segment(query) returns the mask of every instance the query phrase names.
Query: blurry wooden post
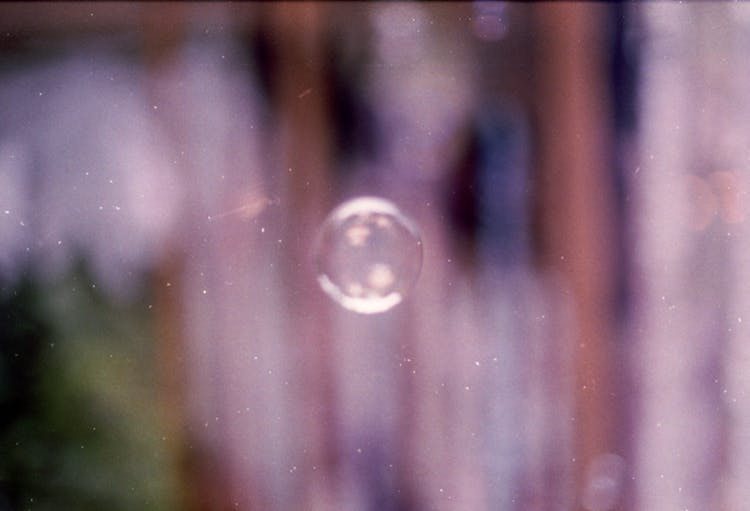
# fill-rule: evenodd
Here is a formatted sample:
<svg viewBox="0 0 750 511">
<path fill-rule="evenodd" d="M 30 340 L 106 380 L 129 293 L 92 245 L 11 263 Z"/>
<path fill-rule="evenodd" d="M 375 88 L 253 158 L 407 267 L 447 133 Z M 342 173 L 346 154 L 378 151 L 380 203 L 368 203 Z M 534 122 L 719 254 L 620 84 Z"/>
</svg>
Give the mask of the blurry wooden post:
<svg viewBox="0 0 750 511">
<path fill-rule="evenodd" d="M 575 327 L 571 350 L 574 387 L 574 434 L 571 464 L 574 481 L 575 509 L 584 509 L 581 500 L 586 490 L 587 471 L 598 456 L 616 451 L 614 432 L 614 377 L 617 366 L 612 357 L 614 337 L 612 318 L 614 274 L 611 236 L 614 230 L 611 206 L 614 198 L 607 162 L 610 139 L 608 128 L 609 113 L 605 79 L 606 75 L 604 34 L 606 6 L 591 4 L 561 4 L 539 4 L 533 8 L 536 60 L 535 98 L 538 123 L 537 176 L 540 199 L 541 264 L 561 274 L 573 309 Z"/>
<path fill-rule="evenodd" d="M 155 302 L 154 307 L 157 348 L 155 352 L 164 430 L 164 441 L 168 443 L 174 466 L 172 472 L 177 478 L 179 495 L 177 503 L 181 510 L 200 510 L 223 509 L 223 503 L 215 498 L 223 492 L 218 488 L 214 488 L 216 480 L 209 481 L 206 467 L 202 466 L 199 454 L 191 452 L 191 440 L 188 435 L 188 417 L 185 390 L 186 373 L 185 360 L 185 325 L 182 315 L 184 310 L 182 281 L 184 269 L 184 254 L 179 247 L 167 243 L 162 259 L 156 270 L 153 285 Z M 140 20 L 143 38 L 145 69 L 153 76 L 157 76 L 161 68 L 169 64 L 175 56 L 184 38 L 185 6 L 178 4 L 152 4 L 140 10 Z M 152 97 L 158 95 L 157 90 L 151 90 Z M 170 129 L 165 123 L 161 128 Z M 172 137 L 175 133 L 167 132 Z"/>
<path fill-rule="evenodd" d="M 299 509 L 335 509 L 337 459 L 335 430 L 333 374 L 330 369 L 332 340 L 326 302 L 322 301 L 311 257 L 313 240 L 326 212 L 330 190 L 328 177 L 331 163 L 328 93 L 325 75 L 326 58 L 324 46 L 328 5 L 321 3 L 280 2 L 266 6 L 268 29 L 275 44 L 275 76 L 270 77 L 276 122 L 275 141 L 278 154 L 275 181 L 280 190 L 285 250 L 280 253 L 283 270 L 284 294 L 289 315 L 285 318 L 291 358 L 290 375 L 295 383 L 294 412 L 299 418 L 294 426 L 297 439 L 305 458 L 298 466 L 302 472 L 302 494 L 298 496 Z"/>
</svg>

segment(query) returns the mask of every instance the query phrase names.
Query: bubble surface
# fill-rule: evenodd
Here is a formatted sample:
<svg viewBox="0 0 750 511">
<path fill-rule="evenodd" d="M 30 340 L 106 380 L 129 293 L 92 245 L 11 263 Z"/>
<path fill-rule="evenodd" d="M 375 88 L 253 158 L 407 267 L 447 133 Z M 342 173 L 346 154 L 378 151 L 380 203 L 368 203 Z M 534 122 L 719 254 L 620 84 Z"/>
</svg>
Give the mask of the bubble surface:
<svg viewBox="0 0 750 511">
<path fill-rule="evenodd" d="M 324 222 L 317 237 L 314 249 L 314 255 L 318 281 L 322 289 L 334 300 L 346 309 L 363 314 L 372 314 L 384 312 L 399 304 L 414 285 L 420 273 L 422 262 L 422 242 L 416 225 L 391 202 L 384 199 L 373 197 L 360 197 L 345 202 L 332 211 Z"/>
</svg>

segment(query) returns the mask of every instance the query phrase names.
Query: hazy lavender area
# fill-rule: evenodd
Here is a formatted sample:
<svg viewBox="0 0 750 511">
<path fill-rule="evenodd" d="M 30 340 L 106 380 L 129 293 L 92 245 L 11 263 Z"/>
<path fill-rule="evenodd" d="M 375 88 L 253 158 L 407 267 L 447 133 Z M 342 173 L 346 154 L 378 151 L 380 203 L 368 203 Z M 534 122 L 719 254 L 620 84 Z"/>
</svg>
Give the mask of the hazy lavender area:
<svg viewBox="0 0 750 511">
<path fill-rule="evenodd" d="M 42 510 L 287 511 L 745 511 L 750 505 L 750 270 L 750 195 L 750 3 L 532 3 L 530 2 L 0 3 L 0 511 Z"/>
</svg>

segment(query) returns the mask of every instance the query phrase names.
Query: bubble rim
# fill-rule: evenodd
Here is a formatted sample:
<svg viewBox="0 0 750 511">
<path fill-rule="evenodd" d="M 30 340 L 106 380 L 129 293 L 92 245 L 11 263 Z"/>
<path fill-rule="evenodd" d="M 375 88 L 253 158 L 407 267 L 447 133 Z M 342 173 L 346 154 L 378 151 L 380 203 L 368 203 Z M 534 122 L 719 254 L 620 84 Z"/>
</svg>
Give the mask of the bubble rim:
<svg viewBox="0 0 750 511">
<path fill-rule="evenodd" d="M 368 209 L 372 212 L 392 215 L 398 218 L 401 222 L 417 239 L 421 247 L 421 235 L 419 230 L 412 220 L 406 215 L 392 202 L 386 199 L 373 196 L 363 196 L 350 199 L 335 208 L 327 217 L 326 223 L 344 219 L 349 216 L 357 214 L 359 209 Z"/>
<path fill-rule="evenodd" d="M 317 279 L 321 286 L 328 295 L 347 310 L 363 314 L 375 314 L 385 312 L 391 309 L 400 303 L 403 299 L 403 294 L 394 291 L 383 297 L 373 298 L 364 298 L 352 297 L 345 294 L 330 280 L 326 274 L 319 274 Z"/>
<path fill-rule="evenodd" d="M 369 208 L 369 212 L 393 215 L 414 237 L 419 248 L 419 270 L 410 284 L 412 288 L 420 278 L 424 257 L 421 233 L 415 223 L 397 207 L 394 203 L 387 199 L 374 196 L 359 196 L 347 200 L 335 208 L 327 215 L 316 236 L 312 248 L 313 264 L 315 268 L 317 280 L 326 295 L 347 310 L 362 314 L 374 314 L 388 311 L 403 301 L 405 295 L 395 291 L 373 302 L 373 298 L 362 298 L 352 297 L 344 294 L 338 286 L 334 284 L 325 272 L 321 270 L 318 258 L 324 233 L 327 226 L 334 222 L 341 221 L 352 215 L 356 215 L 362 209 Z"/>
</svg>

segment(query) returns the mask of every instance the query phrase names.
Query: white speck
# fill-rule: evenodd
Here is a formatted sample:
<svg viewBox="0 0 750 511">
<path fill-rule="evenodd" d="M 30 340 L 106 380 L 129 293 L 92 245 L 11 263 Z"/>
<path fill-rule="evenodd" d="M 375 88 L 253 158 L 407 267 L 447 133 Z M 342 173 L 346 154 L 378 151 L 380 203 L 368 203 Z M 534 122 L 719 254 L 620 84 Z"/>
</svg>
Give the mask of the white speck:
<svg viewBox="0 0 750 511">
<path fill-rule="evenodd" d="M 203 289 L 202 292 L 202 294 L 205 294 L 203 295 L 207 294 L 207 290 L 205 289 Z"/>
<path fill-rule="evenodd" d="M 356 451 L 358 453 L 362 453 L 362 449 L 361 448 L 357 448 Z"/>
<path fill-rule="evenodd" d="M 468 390 L 466 391 L 470 390 L 470 386 L 465 386 L 465 390 Z"/>
<path fill-rule="evenodd" d="M 43 96 L 44 93 L 40 91 L 38 94 L 39 96 Z"/>
<path fill-rule="evenodd" d="M 115 205 L 114 208 L 116 211 L 120 211 L 122 209 L 119 206 Z"/>
<path fill-rule="evenodd" d="M 737 320 L 738 323 L 742 323 L 742 318 L 740 317 L 738 317 Z"/>
<path fill-rule="evenodd" d="M 169 283 L 168 281 L 166 284 L 166 287 L 170 287 L 171 285 L 170 281 Z"/>
<path fill-rule="evenodd" d="M 265 232 L 265 228 L 263 226 L 261 229 L 262 234 L 263 233 Z"/>
<path fill-rule="evenodd" d="M 60 240 L 58 240 L 57 244 L 60 245 L 62 244 L 62 241 Z"/>
<path fill-rule="evenodd" d="M 153 105 L 153 108 L 154 110 L 158 110 L 158 106 L 157 105 Z"/>
<path fill-rule="evenodd" d="M 480 362 L 478 361 L 476 361 L 474 362 L 475 366 L 480 366 Z"/>
<path fill-rule="evenodd" d="M 3 212 L 7 215 L 11 214 L 10 213 L 10 210 L 6 210 Z"/>
</svg>

